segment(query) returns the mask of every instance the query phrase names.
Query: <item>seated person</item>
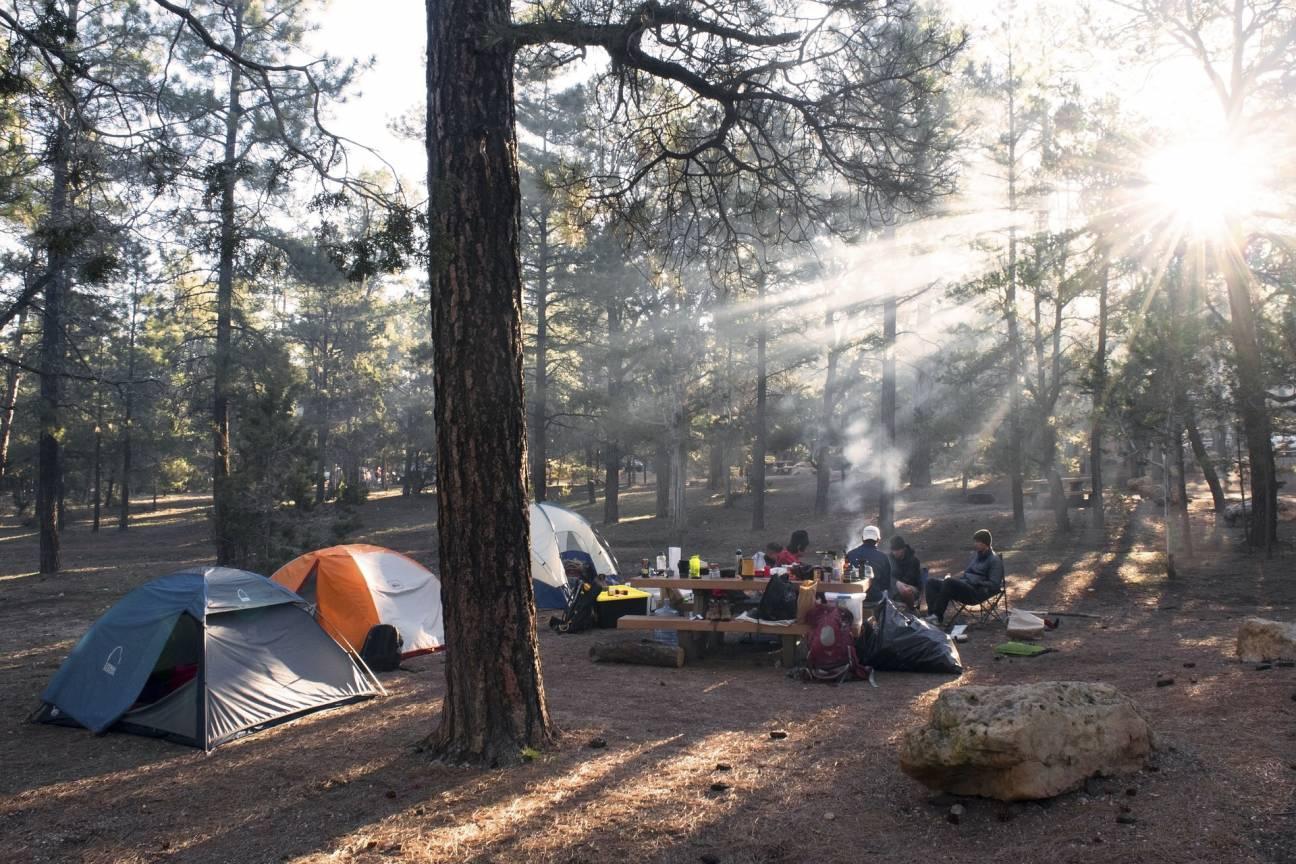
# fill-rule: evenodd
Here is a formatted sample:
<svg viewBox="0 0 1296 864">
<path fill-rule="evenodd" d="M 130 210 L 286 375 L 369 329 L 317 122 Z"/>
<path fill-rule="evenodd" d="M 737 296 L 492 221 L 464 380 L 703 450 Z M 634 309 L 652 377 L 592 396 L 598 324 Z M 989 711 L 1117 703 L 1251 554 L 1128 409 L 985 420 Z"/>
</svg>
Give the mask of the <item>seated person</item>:
<svg viewBox="0 0 1296 864">
<path fill-rule="evenodd" d="M 847 564 L 862 570 L 866 566 L 872 569 L 872 578 L 865 595 L 865 602 L 875 603 L 881 599 L 882 592 L 891 591 L 891 571 L 890 562 L 887 555 L 876 547 L 881 537 L 880 530 L 875 526 L 870 525 L 863 529 L 861 545 L 849 551 L 846 556 Z"/>
<path fill-rule="evenodd" d="M 890 542 L 891 558 L 890 565 L 892 580 L 892 597 L 898 602 L 916 610 L 921 597 L 922 579 L 920 562 L 913 550 L 900 535 L 895 535 Z"/>
<path fill-rule="evenodd" d="M 998 594 L 1003 588 L 1004 572 L 1002 558 L 993 550 L 991 533 L 984 528 L 974 533 L 973 538 L 975 550 L 964 572 L 958 578 L 947 575 L 941 580 L 929 579 L 926 586 L 926 598 L 930 615 L 938 624 L 942 622 L 948 604 L 953 600 L 966 604 L 978 604 Z"/>
<path fill-rule="evenodd" d="M 775 559 L 775 565 L 787 567 L 800 563 L 802 554 L 809 548 L 809 537 L 807 531 L 799 529 L 793 531 L 788 544 L 777 555 Z"/>
</svg>

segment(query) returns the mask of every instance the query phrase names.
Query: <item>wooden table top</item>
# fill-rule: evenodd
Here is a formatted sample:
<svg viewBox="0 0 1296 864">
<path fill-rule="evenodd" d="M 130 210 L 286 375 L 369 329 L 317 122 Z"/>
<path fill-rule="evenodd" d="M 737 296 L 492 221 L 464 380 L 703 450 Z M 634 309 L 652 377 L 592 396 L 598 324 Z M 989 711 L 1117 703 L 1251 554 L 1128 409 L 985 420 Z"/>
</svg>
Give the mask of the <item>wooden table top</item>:
<svg viewBox="0 0 1296 864">
<path fill-rule="evenodd" d="M 628 580 L 628 584 L 636 588 L 655 588 L 685 590 L 729 590 L 755 592 L 764 591 L 770 581 L 763 578 L 744 579 L 736 578 L 729 579 L 717 578 L 683 579 L 676 577 L 661 578 L 657 577 L 636 577 Z M 867 582 L 829 582 L 819 581 L 815 591 L 823 593 L 864 594 L 867 589 Z M 795 587 L 805 583 L 791 582 Z"/>
</svg>

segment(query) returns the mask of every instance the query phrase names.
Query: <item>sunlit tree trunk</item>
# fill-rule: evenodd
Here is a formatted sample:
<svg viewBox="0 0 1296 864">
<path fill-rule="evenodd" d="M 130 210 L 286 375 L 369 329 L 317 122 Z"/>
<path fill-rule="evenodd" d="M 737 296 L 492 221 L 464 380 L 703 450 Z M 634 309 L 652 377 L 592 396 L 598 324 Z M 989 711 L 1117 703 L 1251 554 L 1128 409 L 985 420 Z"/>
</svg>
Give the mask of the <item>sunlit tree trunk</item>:
<svg viewBox="0 0 1296 864">
<path fill-rule="evenodd" d="M 614 300 L 609 300 L 606 309 L 608 325 L 607 386 L 608 403 L 606 425 L 610 428 L 619 428 L 619 414 L 622 402 L 623 354 L 623 329 L 620 304 Z M 605 451 L 605 489 L 603 523 L 616 524 L 620 521 L 619 510 L 620 471 L 622 455 L 617 436 L 609 434 Z"/>
<path fill-rule="evenodd" d="M 15 365 L 10 365 L 7 370 L 3 405 L 0 409 L 0 489 L 8 472 L 9 451 L 18 390 L 21 379 L 21 370 Z M 19 314 L 15 331 L 11 339 L 11 349 L 16 359 L 21 357 L 23 334 L 27 318 L 28 310 L 25 306 Z"/>
<path fill-rule="evenodd" d="M 533 411 L 530 426 L 530 479 L 532 500 L 543 501 L 547 498 L 546 480 L 547 466 L 547 380 L 549 273 L 549 209 L 542 206 L 539 215 L 536 272 L 536 325 L 534 387 L 531 396 Z"/>
<path fill-rule="evenodd" d="M 1196 421 L 1195 412 L 1190 404 L 1186 408 L 1185 420 L 1186 430 L 1195 458 L 1205 478 L 1211 492 L 1214 511 L 1218 514 L 1223 513 L 1226 506 L 1226 500 L 1224 490 L 1214 463 L 1204 443 Z"/>
<path fill-rule="evenodd" d="M 1022 532 L 1026 526 L 1024 500 L 1022 455 L 1023 441 L 1021 394 L 1022 386 L 1022 354 L 1017 309 L 1018 259 L 1018 242 L 1015 222 L 1009 225 L 1008 274 L 1004 309 L 1008 339 L 1009 457 L 1010 483 L 1014 528 Z M 1008 61 L 1008 149 L 1007 174 L 1009 211 L 1014 215 L 1017 211 L 1017 156 L 1016 149 L 1019 136 L 1016 100 L 1015 62 L 1010 50 Z"/>
<path fill-rule="evenodd" d="M 878 527 L 884 538 L 895 534 L 895 496 L 898 485 L 898 475 L 896 457 L 896 381 L 895 348 L 897 329 L 896 295 L 892 292 L 885 297 L 883 312 L 883 336 L 882 381 L 880 405 L 880 418 L 882 429 L 882 450 L 879 461 L 881 472 L 881 489 L 879 507 Z"/>
<path fill-rule="evenodd" d="M 426 0 L 430 259 L 429 264 L 436 402 L 438 541 L 446 642 L 446 688 L 439 725 L 427 741 L 434 756 L 455 762 L 502 766 L 522 760 L 524 747 L 546 747 L 554 736 L 542 680 L 530 568 L 528 503 L 525 496 L 526 434 L 522 378 L 521 275 L 518 254 L 520 196 L 516 157 L 511 44 L 486 38 L 511 26 L 508 0 Z"/>
<path fill-rule="evenodd" d="M 754 422 L 755 426 L 752 450 L 751 483 L 753 497 L 752 530 L 760 531 L 765 529 L 766 467 L 767 435 L 767 351 L 768 330 L 766 320 L 765 295 L 765 277 L 763 273 L 756 276 L 757 294 L 757 348 L 756 381 L 757 389 Z"/>
<path fill-rule="evenodd" d="M 1090 473 L 1092 496 L 1089 514 L 1092 527 L 1102 529 L 1105 525 L 1103 478 L 1103 433 L 1107 396 L 1107 338 L 1110 267 L 1104 252 L 1104 260 L 1100 276 L 1098 322 L 1095 351 L 1092 363 L 1092 383 L 1093 391 L 1089 441 Z"/>
<path fill-rule="evenodd" d="M 1231 252 L 1225 263 L 1230 315 L 1229 331 L 1234 348 L 1237 383 L 1236 397 L 1249 459 L 1250 479 L 1251 515 L 1248 526 L 1249 543 L 1271 554 L 1277 528 L 1277 485 L 1272 443 L 1271 419 L 1269 414 L 1261 355 L 1251 293 L 1249 272 L 1240 251 Z"/>
<path fill-rule="evenodd" d="M 840 350 L 832 336 L 834 324 L 834 310 L 830 307 L 826 312 L 824 321 L 828 344 L 826 355 L 826 369 L 818 433 L 819 445 L 815 453 L 816 475 L 816 492 L 814 509 L 815 515 L 824 515 L 828 510 L 832 466 L 830 460 L 837 382 L 837 372 Z"/>
</svg>

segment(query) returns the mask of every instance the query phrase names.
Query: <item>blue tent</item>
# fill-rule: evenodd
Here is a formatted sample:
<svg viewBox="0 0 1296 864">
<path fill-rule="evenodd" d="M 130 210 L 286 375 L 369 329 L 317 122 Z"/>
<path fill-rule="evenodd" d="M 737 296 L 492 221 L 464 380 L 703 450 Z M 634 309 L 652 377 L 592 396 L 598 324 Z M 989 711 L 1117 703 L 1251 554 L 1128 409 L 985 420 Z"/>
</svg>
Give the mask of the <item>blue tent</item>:
<svg viewBox="0 0 1296 864">
<path fill-rule="evenodd" d="M 320 628 L 299 596 L 257 574 L 221 566 L 177 572 L 136 587 L 103 615 L 80 640 L 46 688 L 35 721 L 84 726 L 97 734 L 112 729 L 160 736 L 207 749 L 260 728 L 316 710 L 370 697 L 378 692 L 347 653 Z"/>
</svg>

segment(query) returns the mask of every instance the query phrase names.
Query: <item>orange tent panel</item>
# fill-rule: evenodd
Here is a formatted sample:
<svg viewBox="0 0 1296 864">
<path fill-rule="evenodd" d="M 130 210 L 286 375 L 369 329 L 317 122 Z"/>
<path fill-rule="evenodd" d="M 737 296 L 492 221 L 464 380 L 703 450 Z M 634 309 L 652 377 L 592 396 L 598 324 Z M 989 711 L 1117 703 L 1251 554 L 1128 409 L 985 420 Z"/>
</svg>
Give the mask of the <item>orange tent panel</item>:
<svg viewBox="0 0 1296 864">
<path fill-rule="evenodd" d="M 284 566 L 271 577 L 274 581 L 295 592 L 299 591 L 313 570 L 315 574 L 317 617 L 320 624 L 333 638 L 359 652 L 369 631 L 379 620 L 368 585 L 351 557 L 343 551 L 329 554 L 332 550 L 304 555 Z"/>
</svg>

